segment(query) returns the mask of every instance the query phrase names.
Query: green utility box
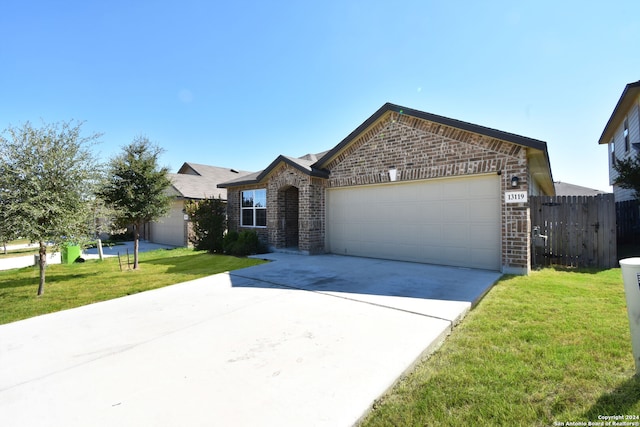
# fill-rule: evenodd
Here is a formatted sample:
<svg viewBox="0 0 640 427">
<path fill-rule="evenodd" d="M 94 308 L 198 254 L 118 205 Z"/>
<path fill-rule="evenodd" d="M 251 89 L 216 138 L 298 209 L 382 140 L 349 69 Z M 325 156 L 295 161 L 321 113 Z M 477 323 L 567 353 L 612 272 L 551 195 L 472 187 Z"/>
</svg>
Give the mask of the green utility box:
<svg viewBox="0 0 640 427">
<path fill-rule="evenodd" d="M 81 255 L 81 251 L 80 246 L 76 245 L 64 245 L 61 250 L 61 264 L 71 264 L 75 262 Z"/>
</svg>

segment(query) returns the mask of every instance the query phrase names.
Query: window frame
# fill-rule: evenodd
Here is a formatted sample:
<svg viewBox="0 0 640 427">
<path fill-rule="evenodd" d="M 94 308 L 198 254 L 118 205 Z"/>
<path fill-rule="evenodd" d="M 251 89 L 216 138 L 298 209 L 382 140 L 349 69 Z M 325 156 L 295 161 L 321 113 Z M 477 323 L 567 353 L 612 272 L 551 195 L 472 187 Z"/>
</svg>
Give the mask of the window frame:
<svg viewBox="0 0 640 427">
<path fill-rule="evenodd" d="M 623 136 L 625 144 L 625 152 L 629 152 L 630 150 L 630 135 L 629 128 L 628 119 L 626 116 L 623 123 Z"/>
<path fill-rule="evenodd" d="M 240 190 L 240 218 L 239 222 L 241 227 L 248 228 L 267 228 L 266 220 L 267 198 L 267 192 L 266 188 L 255 188 L 257 189 Z M 244 211 L 252 211 L 252 216 L 253 222 L 250 226 L 244 223 Z M 256 192 L 264 192 L 264 198 L 260 200 L 264 200 L 264 206 L 256 206 Z M 251 200 L 252 200 L 252 206 L 244 206 L 244 202 L 245 198 L 244 193 L 253 193 Z M 264 211 L 265 225 L 257 225 L 258 215 L 257 216 L 258 211 Z"/>
<path fill-rule="evenodd" d="M 611 142 L 610 143 L 610 156 L 611 164 L 614 165 L 616 160 L 615 145 L 615 138 L 612 138 Z"/>
</svg>

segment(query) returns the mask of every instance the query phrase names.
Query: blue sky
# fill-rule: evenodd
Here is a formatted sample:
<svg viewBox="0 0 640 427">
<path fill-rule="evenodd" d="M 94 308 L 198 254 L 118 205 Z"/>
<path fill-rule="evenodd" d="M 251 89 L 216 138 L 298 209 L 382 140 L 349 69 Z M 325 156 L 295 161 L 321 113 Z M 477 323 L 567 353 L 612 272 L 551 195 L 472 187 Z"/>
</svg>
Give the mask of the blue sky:
<svg viewBox="0 0 640 427">
<path fill-rule="evenodd" d="M 186 161 L 254 171 L 265 167 L 279 154 L 297 156 L 331 149 L 387 101 L 396 104 L 547 141 L 554 179 L 600 189 L 608 190 L 607 148 L 596 143 L 626 83 L 640 80 L 640 2 L 634 1 L 402 1 L 193 1 L 127 1 L 26 0 L 2 2 L 0 9 L 0 129 L 30 121 L 35 124 L 73 119 L 85 121 L 84 131 L 105 133 L 97 150 L 105 160 L 141 134 L 165 149 L 161 162 L 174 172 Z"/>
</svg>

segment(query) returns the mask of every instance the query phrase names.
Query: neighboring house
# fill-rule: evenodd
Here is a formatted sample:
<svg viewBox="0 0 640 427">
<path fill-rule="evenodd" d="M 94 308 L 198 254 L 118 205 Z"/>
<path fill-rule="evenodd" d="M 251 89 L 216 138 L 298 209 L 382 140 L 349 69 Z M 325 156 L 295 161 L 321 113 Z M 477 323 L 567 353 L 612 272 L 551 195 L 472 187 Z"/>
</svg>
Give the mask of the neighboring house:
<svg viewBox="0 0 640 427">
<path fill-rule="evenodd" d="M 254 229 L 273 249 L 293 248 L 308 254 L 329 253 L 498 270 L 508 273 L 527 274 L 530 269 L 530 221 L 528 195 L 554 195 L 554 186 L 545 142 L 387 103 L 331 150 L 323 153 L 296 158 L 280 155 L 264 170 L 218 185 L 227 189 L 229 230 Z"/>
<path fill-rule="evenodd" d="M 636 82 L 627 84 L 605 127 L 599 140 L 599 144 L 609 144 L 608 157 L 610 184 L 613 185 L 613 190 L 616 202 L 620 202 L 634 199 L 633 190 L 621 188 L 613 184 L 617 176 L 617 172 L 613 169 L 614 159 L 622 160 L 631 157 L 635 157 L 640 149 L 640 81 Z"/>
<path fill-rule="evenodd" d="M 247 175 L 249 172 L 220 167 L 197 164 L 188 162 L 183 164 L 176 174 L 168 174 L 172 184 L 168 191 L 174 198 L 168 215 L 156 222 L 149 224 L 149 234 L 148 238 L 151 242 L 177 246 L 190 246 L 188 238 L 190 223 L 185 212 L 185 202 L 192 200 L 201 200 L 207 198 L 220 198 L 226 201 L 227 197 L 227 189 L 216 188 L 219 183 Z"/>
<path fill-rule="evenodd" d="M 604 191 L 562 182 L 559 181 L 554 183 L 556 196 L 593 196 L 603 194 L 611 194 Z"/>
</svg>

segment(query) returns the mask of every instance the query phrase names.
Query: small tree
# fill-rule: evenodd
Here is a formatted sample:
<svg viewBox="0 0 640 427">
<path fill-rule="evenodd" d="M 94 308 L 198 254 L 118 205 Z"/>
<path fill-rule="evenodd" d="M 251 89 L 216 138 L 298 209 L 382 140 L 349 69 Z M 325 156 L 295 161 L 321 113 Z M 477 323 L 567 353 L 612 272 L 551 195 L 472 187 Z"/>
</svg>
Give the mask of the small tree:
<svg viewBox="0 0 640 427">
<path fill-rule="evenodd" d="M 86 233 L 86 218 L 89 201 L 99 174 L 99 169 L 95 159 L 88 147 L 96 142 L 100 134 L 81 136 L 81 123 L 65 122 L 54 124 L 45 124 L 40 128 L 35 128 L 28 122 L 20 127 L 10 127 L 3 132 L 8 136 L 0 136 L 0 197 L 2 201 L 3 217 L 10 218 L 10 223 L 4 226 L 39 244 L 40 268 L 40 280 L 37 295 L 44 293 L 47 243 L 60 244 L 71 239 L 82 238 Z"/>
<path fill-rule="evenodd" d="M 635 157 L 631 157 L 621 160 L 615 159 L 613 166 L 614 170 L 618 173 L 618 177 L 615 179 L 614 183 L 625 189 L 630 189 L 634 191 L 634 196 L 638 199 L 640 199 L 640 153 Z"/>
<path fill-rule="evenodd" d="M 3 251 L 6 256 L 7 252 L 7 243 L 21 236 L 19 232 L 16 219 L 13 214 L 8 196 L 7 189 L 0 188 L 0 243 L 3 247 Z M 0 169 L 0 175 L 2 175 L 6 172 L 2 169 Z M 6 178 L 0 177 L 0 182 L 5 181 Z"/>
<path fill-rule="evenodd" d="M 224 233 L 226 229 L 226 204 L 219 198 L 209 198 L 201 201 L 190 201 L 186 203 L 186 211 L 192 220 L 194 236 L 189 238 L 197 250 L 206 250 L 212 253 L 222 253 Z"/>
<path fill-rule="evenodd" d="M 117 226 L 122 227 L 133 226 L 134 238 L 134 269 L 138 268 L 139 264 L 138 259 L 139 237 L 140 229 L 145 223 L 159 219 L 169 211 L 171 197 L 166 194 L 166 190 L 171 184 L 167 174 L 169 170 L 165 167 L 159 169 L 158 158 L 163 150 L 150 142 L 147 137 L 135 137 L 133 142 L 123 148 L 123 152 L 110 160 L 105 181 L 98 193 L 104 202 L 114 209 L 114 218 Z"/>
</svg>

